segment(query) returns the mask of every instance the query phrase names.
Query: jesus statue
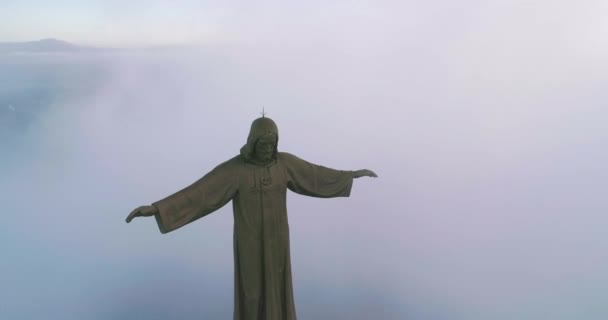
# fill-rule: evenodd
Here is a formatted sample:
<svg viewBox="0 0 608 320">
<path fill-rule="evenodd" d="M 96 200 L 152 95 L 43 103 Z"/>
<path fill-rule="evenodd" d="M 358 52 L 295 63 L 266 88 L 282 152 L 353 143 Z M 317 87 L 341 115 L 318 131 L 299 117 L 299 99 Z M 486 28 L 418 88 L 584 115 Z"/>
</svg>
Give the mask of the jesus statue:
<svg viewBox="0 0 608 320">
<path fill-rule="evenodd" d="M 247 142 L 240 150 L 240 154 L 219 165 L 191 185 L 151 205 L 141 206 L 132 211 L 126 219 L 127 223 L 136 217 L 154 216 L 161 233 L 167 233 L 177 229 L 219 209 L 232 200 L 234 219 L 233 247 L 234 259 L 234 320 L 296 320 L 291 271 L 289 231 L 286 203 L 287 189 L 302 195 L 323 198 L 348 197 L 351 191 L 353 178 L 378 176 L 370 170 L 345 171 L 333 169 L 310 163 L 291 154 L 277 151 L 279 135 L 275 122 L 264 115 L 252 122 Z"/>
</svg>

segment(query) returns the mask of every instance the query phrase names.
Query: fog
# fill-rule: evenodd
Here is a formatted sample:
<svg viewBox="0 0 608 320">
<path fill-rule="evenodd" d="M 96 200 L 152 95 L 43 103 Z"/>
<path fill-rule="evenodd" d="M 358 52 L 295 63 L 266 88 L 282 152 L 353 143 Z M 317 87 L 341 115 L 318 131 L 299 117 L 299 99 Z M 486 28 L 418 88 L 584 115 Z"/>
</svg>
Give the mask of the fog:
<svg viewBox="0 0 608 320">
<path fill-rule="evenodd" d="M 313 17 L 311 25 L 293 12 L 250 10 L 254 17 L 264 18 L 254 29 L 240 19 L 226 27 L 231 43 L 153 51 L 132 51 L 94 54 L 0 55 L 0 134 L 0 201 L 5 207 L 0 219 L 0 317 L 8 319 L 230 319 L 233 301 L 232 204 L 176 231 L 161 236 L 153 219 L 139 218 L 128 224 L 123 221 L 134 207 L 154 202 L 194 182 L 218 164 L 236 155 L 246 140 L 251 122 L 264 110 L 279 125 L 279 149 L 315 163 L 343 170 L 373 169 L 380 177 L 356 179 L 350 198 L 318 199 L 288 194 L 294 292 L 299 319 L 604 319 L 608 314 L 605 302 L 608 238 L 605 234 L 608 149 L 607 117 L 608 43 L 605 6 L 598 2 L 574 7 L 560 2 L 500 2 L 485 4 L 470 1 L 458 4 L 431 4 L 421 7 L 412 2 L 369 8 L 354 6 L 341 17 L 335 8 Z"/>
</svg>

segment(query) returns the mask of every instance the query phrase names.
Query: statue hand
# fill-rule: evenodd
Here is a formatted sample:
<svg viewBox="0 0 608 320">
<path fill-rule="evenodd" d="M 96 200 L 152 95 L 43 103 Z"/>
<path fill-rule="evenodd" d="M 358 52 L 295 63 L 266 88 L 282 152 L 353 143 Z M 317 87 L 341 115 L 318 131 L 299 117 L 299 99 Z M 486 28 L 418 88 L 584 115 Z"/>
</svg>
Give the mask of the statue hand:
<svg viewBox="0 0 608 320">
<path fill-rule="evenodd" d="M 138 217 L 148 216 L 152 216 L 158 212 L 157 208 L 153 206 L 140 206 L 132 211 L 128 216 L 126 219 L 126 222 L 129 223 L 133 218 Z"/>
<path fill-rule="evenodd" d="M 370 170 L 366 169 L 361 169 L 363 170 L 358 170 L 353 172 L 353 178 L 357 178 L 365 176 L 370 177 L 378 177 L 377 174 Z"/>
</svg>

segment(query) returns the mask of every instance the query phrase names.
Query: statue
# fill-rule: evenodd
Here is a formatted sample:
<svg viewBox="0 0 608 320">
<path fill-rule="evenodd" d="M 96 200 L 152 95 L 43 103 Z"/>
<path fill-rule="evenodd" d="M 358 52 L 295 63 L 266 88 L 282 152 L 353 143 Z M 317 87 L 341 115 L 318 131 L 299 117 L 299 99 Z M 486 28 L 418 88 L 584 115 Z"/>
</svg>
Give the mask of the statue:
<svg viewBox="0 0 608 320">
<path fill-rule="evenodd" d="M 310 163 L 291 154 L 277 151 L 278 139 L 278 129 L 274 121 L 264 116 L 252 122 L 247 142 L 240 150 L 240 154 L 221 164 L 193 184 L 151 205 L 138 207 L 130 213 L 126 219 L 127 224 L 135 217 L 154 216 L 161 233 L 167 233 L 177 229 L 219 209 L 232 199 L 234 219 L 234 320 L 296 320 L 292 285 L 288 221 L 286 205 L 286 189 L 304 195 L 323 198 L 349 197 L 354 177 L 378 177 L 375 173 L 369 170 L 345 171 L 332 169 Z"/>
</svg>

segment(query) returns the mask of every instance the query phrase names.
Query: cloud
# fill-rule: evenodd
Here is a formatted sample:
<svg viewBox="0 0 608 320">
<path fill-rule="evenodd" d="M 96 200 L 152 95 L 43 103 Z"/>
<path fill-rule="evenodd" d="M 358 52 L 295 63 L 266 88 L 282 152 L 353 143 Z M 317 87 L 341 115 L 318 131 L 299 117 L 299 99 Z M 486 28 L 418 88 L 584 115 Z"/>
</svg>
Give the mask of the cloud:
<svg viewBox="0 0 608 320">
<path fill-rule="evenodd" d="M 600 2 L 574 8 L 565 3 L 519 2 L 483 4 L 473 1 L 451 8 L 447 3 L 369 5 L 333 4 L 324 13 L 309 3 L 266 11 L 261 7 L 233 7 L 235 20 L 225 29 L 244 42 L 187 52 L 144 53 L 99 57 L 86 63 L 101 65 L 103 75 L 91 91 L 59 100 L 34 121 L 5 170 L 0 185 L 9 214 L 3 216 L 3 248 L 12 258 L 2 271 L 25 280 L 39 269 L 22 267 L 46 264 L 58 279 L 69 279 L 65 295 L 70 297 L 76 292 L 91 292 L 83 300 L 110 296 L 124 289 L 139 297 L 152 288 L 144 279 L 166 277 L 166 270 L 176 270 L 180 284 L 170 288 L 171 295 L 205 295 L 209 287 L 229 296 L 231 288 L 231 219 L 229 206 L 173 234 L 160 236 L 153 221 L 143 219 L 127 225 L 122 221 L 133 207 L 154 201 L 194 181 L 218 163 L 235 155 L 245 141 L 250 123 L 263 106 L 282 132 L 279 148 L 326 166 L 348 169 L 370 168 L 381 178 L 356 180 L 351 199 L 325 200 L 288 196 L 296 294 L 301 313 L 321 317 L 321 313 L 352 316 L 389 309 L 388 317 L 467 319 L 480 316 L 487 319 L 536 318 L 547 311 L 555 318 L 573 318 L 592 308 L 599 319 L 605 312 L 601 299 L 605 266 L 604 203 L 605 124 L 604 60 Z M 148 308 L 141 300 L 129 305 L 121 300 L 110 306 L 120 315 Z M 27 288 L 55 285 L 45 277 L 37 277 Z M 201 287 L 183 287 L 190 277 L 199 277 Z M 184 305 L 177 299 L 167 302 L 176 308 Z M 401 13 L 412 19 L 399 19 Z"/>
</svg>

